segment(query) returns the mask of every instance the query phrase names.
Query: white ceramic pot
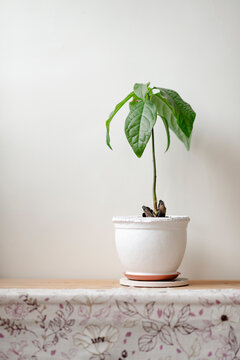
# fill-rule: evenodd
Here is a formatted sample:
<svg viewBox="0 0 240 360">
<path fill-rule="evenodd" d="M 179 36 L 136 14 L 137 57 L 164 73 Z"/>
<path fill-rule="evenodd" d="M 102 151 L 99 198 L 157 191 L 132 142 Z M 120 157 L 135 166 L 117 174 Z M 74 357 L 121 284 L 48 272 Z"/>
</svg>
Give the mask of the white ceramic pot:
<svg viewBox="0 0 240 360">
<path fill-rule="evenodd" d="M 137 217 L 114 217 L 113 221 L 115 225 L 115 238 L 117 251 L 121 262 L 124 268 L 124 273 L 129 279 L 138 280 L 161 280 L 174 278 L 179 274 L 177 271 L 185 252 L 187 237 L 187 226 L 190 219 L 186 216 L 170 216 L 165 218 Z"/>
</svg>

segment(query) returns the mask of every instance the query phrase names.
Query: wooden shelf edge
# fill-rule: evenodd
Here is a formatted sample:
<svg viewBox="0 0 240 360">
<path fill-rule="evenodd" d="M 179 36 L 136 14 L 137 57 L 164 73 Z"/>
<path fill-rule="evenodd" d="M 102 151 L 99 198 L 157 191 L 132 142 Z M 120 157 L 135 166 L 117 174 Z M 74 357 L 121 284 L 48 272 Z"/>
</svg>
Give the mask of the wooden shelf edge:
<svg viewBox="0 0 240 360">
<path fill-rule="evenodd" d="M 11 289 L 15 288 L 20 289 L 82 289 L 104 289 L 117 288 L 121 287 L 118 280 L 114 279 L 14 279 L 2 278 L 0 281 L 0 289 Z M 240 280 L 190 280 L 190 285 L 180 289 L 222 289 L 231 288 L 240 289 Z"/>
</svg>

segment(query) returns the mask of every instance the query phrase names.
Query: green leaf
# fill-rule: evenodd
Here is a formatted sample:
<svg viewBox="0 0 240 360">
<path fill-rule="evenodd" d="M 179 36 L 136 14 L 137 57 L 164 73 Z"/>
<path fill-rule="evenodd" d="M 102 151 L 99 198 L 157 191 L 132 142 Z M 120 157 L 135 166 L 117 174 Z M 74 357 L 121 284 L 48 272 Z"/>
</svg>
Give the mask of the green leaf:
<svg viewBox="0 0 240 360">
<path fill-rule="evenodd" d="M 165 127 L 167 138 L 167 146 L 165 152 L 167 152 L 169 148 L 170 144 L 170 137 L 169 126 L 167 120 L 163 117 L 162 116 L 162 120 Z"/>
<path fill-rule="evenodd" d="M 186 135 L 182 130 L 179 125 L 177 119 L 176 114 L 173 108 L 165 98 L 159 93 L 152 95 L 151 100 L 156 106 L 157 110 L 157 112 L 161 118 L 167 122 L 169 127 L 184 144 L 188 151 L 190 148 L 190 142 L 191 136 L 186 136 Z"/>
<path fill-rule="evenodd" d="M 142 99 L 144 102 L 146 94 L 148 90 L 148 86 L 150 83 L 145 84 L 137 83 L 134 86 L 134 92 L 138 98 Z"/>
<path fill-rule="evenodd" d="M 135 105 L 140 101 L 138 100 L 132 100 L 129 104 L 129 109 L 132 110 Z"/>
<path fill-rule="evenodd" d="M 129 104 L 129 108 L 131 111 L 131 107 L 135 106 L 139 101 L 139 99 L 136 95 L 135 92 L 132 98 L 132 100 Z"/>
<path fill-rule="evenodd" d="M 196 116 L 196 114 L 188 103 L 187 103 L 180 97 L 178 93 L 172 90 L 166 89 L 161 89 L 161 92 L 164 97 L 171 103 L 174 109 L 175 114 L 179 126 L 183 132 L 187 137 L 190 137 L 191 135 L 192 130 L 194 121 Z"/>
<path fill-rule="evenodd" d="M 128 96 L 124 98 L 121 102 L 117 104 L 114 110 L 110 115 L 109 119 L 106 122 L 106 127 L 107 131 L 106 136 L 106 142 L 110 149 L 112 149 L 111 145 L 110 144 L 110 133 L 109 135 L 110 128 L 110 124 L 112 119 L 115 115 L 126 102 L 134 96 L 134 92 L 131 92 Z"/>
<path fill-rule="evenodd" d="M 192 132 L 193 124 L 196 114 L 188 103 L 187 103 L 180 97 L 178 93 L 172 90 L 162 88 L 158 88 L 160 91 L 161 96 L 166 100 L 173 110 L 175 116 L 178 124 L 183 133 L 188 137 L 190 137 Z"/>
<path fill-rule="evenodd" d="M 131 146 L 134 152 L 140 159 L 146 146 L 151 136 L 152 129 L 155 124 L 157 116 L 157 110 L 155 105 L 151 101 L 147 100 L 145 101 L 140 101 L 135 105 L 131 109 L 126 119 L 125 124 L 125 133 L 129 143 Z"/>
</svg>

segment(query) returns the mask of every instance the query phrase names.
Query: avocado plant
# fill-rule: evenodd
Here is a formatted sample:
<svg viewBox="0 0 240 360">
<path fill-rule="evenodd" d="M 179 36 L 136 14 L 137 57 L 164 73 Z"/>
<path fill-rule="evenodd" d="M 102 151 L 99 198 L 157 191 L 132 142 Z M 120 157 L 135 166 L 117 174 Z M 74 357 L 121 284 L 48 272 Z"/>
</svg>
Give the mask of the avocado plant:
<svg viewBox="0 0 240 360">
<path fill-rule="evenodd" d="M 128 94 L 121 102 L 117 104 L 114 110 L 106 122 L 107 133 L 106 136 L 106 142 L 109 148 L 112 149 L 110 142 L 110 124 L 113 118 L 123 105 L 129 101 L 129 113 L 125 121 L 125 134 L 130 145 L 138 158 L 142 156 L 148 142 L 151 137 L 152 143 L 153 171 L 153 210 L 149 207 L 143 206 L 143 216 L 148 217 L 166 217 L 166 208 L 164 202 L 161 200 L 157 203 L 156 188 L 156 180 L 157 176 L 156 171 L 155 146 L 154 139 L 154 128 L 158 115 L 163 123 L 166 131 L 167 141 L 166 151 L 168 151 L 170 144 L 170 130 L 174 133 L 189 151 L 194 120 L 196 115 L 191 106 L 182 99 L 177 92 L 172 90 L 158 87 L 150 87 L 150 81 L 146 84 L 136 83 L 133 88 L 133 91 Z"/>
</svg>

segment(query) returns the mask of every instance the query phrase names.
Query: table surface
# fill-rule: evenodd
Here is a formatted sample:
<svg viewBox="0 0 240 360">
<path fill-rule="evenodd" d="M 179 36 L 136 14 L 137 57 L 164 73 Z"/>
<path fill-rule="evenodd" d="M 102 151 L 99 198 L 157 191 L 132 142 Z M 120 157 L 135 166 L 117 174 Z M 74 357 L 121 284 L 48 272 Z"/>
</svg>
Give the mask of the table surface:
<svg viewBox="0 0 240 360">
<path fill-rule="evenodd" d="M 0 281 L 0 289 L 14 289 L 12 288 L 21 289 L 77 289 L 81 288 L 86 289 L 107 289 L 123 287 L 119 284 L 119 280 L 103 279 L 37 279 L 14 279 L 2 278 Z M 225 289 L 229 288 L 240 289 L 240 280 L 190 280 L 190 285 L 188 286 L 176 288 L 174 289 Z"/>
<path fill-rule="evenodd" d="M 1 278 L 0 286 L 0 359 L 34 359 L 38 360 L 55 359 L 106 359 L 106 356 L 112 359 L 119 359 L 128 358 L 140 360 L 153 359 L 177 359 L 180 355 L 181 360 L 198 359 L 240 359 L 240 313 L 239 309 L 240 299 L 240 281 L 222 280 L 191 280 L 189 286 L 161 290 L 148 288 L 143 290 L 136 288 L 120 287 L 119 280 L 100 279 L 8 279 Z"/>
</svg>

